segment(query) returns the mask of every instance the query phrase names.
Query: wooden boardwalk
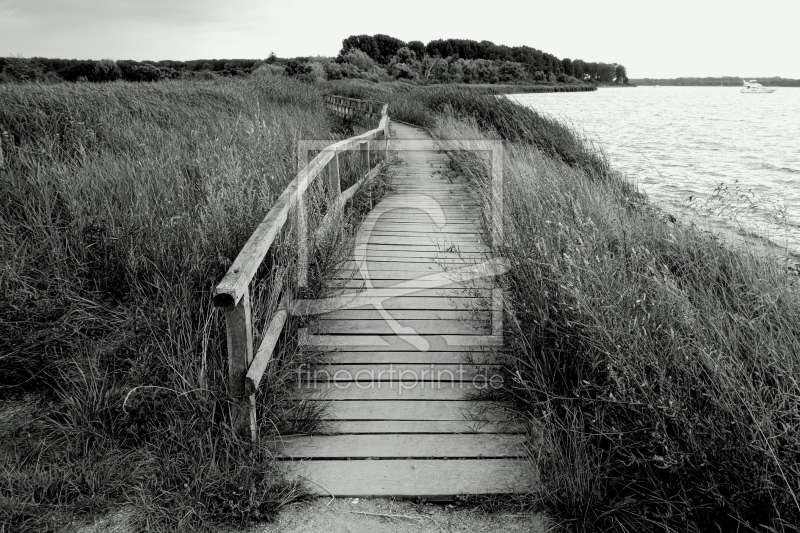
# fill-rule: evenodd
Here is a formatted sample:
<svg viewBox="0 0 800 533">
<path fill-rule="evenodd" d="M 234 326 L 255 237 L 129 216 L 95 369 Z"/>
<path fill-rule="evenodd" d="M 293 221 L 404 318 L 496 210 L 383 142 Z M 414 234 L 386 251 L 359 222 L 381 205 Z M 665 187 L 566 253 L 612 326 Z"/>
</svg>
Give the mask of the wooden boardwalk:
<svg viewBox="0 0 800 533">
<path fill-rule="evenodd" d="M 513 493 L 531 486 L 534 477 L 524 445 L 525 439 L 501 407 L 474 397 L 488 386 L 503 386 L 485 347 L 500 344 L 502 331 L 491 321 L 498 316 L 493 307 L 491 280 L 470 275 L 471 268 L 489 258 L 479 225 L 479 207 L 463 189 L 463 179 L 444 174 L 450 168 L 448 155 L 432 150 L 432 138 L 423 130 L 395 122 L 391 124 L 393 139 L 401 140 L 400 162 L 391 166 L 395 189 L 375 207 L 370 225 L 356 246 L 356 257 L 338 272 L 343 295 L 365 294 L 382 300 L 377 307 L 372 303 L 326 313 L 304 334 L 305 342 L 326 352 L 326 364 L 304 378 L 299 395 L 309 395 L 314 401 L 327 402 L 322 431 L 319 435 L 283 437 L 282 451 L 291 474 L 305 477 L 311 490 L 322 495 L 450 498 L 459 494 Z"/>
</svg>

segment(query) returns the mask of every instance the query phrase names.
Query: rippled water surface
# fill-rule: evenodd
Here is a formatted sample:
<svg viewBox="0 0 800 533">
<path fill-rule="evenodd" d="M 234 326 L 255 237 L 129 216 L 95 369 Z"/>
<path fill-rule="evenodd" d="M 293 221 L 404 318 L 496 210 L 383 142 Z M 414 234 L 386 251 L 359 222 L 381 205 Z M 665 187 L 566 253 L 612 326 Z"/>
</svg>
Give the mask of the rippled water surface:
<svg viewBox="0 0 800 533">
<path fill-rule="evenodd" d="M 584 93 L 542 93 L 513 96 L 517 101 L 570 124 L 603 149 L 614 166 L 635 179 L 650 198 L 676 214 L 691 214 L 715 227 L 722 227 L 742 233 L 757 234 L 800 253 L 800 88 L 780 88 L 772 94 L 744 94 L 732 87 L 639 87 L 623 89 L 605 89 Z"/>
</svg>

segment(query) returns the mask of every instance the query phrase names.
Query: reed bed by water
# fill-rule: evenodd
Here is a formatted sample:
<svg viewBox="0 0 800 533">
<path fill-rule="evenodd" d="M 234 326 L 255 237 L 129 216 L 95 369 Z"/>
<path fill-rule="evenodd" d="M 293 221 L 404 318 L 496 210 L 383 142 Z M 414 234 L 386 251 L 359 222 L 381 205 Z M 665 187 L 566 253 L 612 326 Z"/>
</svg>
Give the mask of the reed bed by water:
<svg viewBox="0 0 800 533">
<path fill-rule="evenodd" d="M 382 98 L 390 103 L 389 112 L 391 117 L 431 129 L 436 124 L 437 116 L 443 113 L 475 120 L 480 128 L 492 129 L 502 140 L 534 145 L 548 155 L 585 170 L 592 179 L 602 179 L 611 172 L 607 161 L 586 141 L 576 136 L 572 130 L 553 119 L 533 113 L 527 114 L 520 112 L 520 107 L 506 98 L 497 98 L 498 93 L 524 92 L 524 86 L 503 86 L 504 91 L 498 91 L 491 87 L 453 86 L 430 86 L 417 88 L 404 84 L 378 86 L 352 82 L 331 84 L 330 92 L 358 98 Z"/>
<path fill-rule="evenodd" d="M 714 236 L 682 223 L 648 203 L 643 194 L 610 167 L 601 153 L 566 126 L 480 90 L 441 87 L 384 92 L 394 117 L 428 128 L 439 138 L 446 140 L 492 138 L 505 140 L 505 241 L 494 250 L 513 265 L 507 280 L 510 314 L 506 332 L 507 399 L 530 421 L 530 452 L 541 473 L 542 489 L 525 496 L 519 503 L 548 511 L 567 528 L 582 531 L 797 531 L 800 520 L 800 289 L 797 273 L 755 251 L 732 249 Z M 463 154 L 457 158 L 458 169 L 467 174 L 482 205 L 490 205 L 488 160 Z"/>
<path fill-rule="evenodd" d="M 800 513 L 800 282 L 782 265 L 750 252 L 730 249 L 713 236 L 680 223 L 652 206 L 585 144 L 577 136 L 565 143 L 563 134 L 541 140 L 555 128 L 530 109 L 502 104 L 492 112 L 471 114 L 463 111 L 482 107 L 483 96 L 462 93 L 449 108 L 433 98 L 434 134 L 443 139 L 506 138 L 504 240 L 494 251 L 512 263 L 507 282 L 511 315 L 506 331 L 507 397 L 531 423 L 530 455 L 541 471 L 542 489 L 526 496 L 523 503 L 547 510 L 569 528 L 584 531 L 798 531 Z M 469 177 L 483 205 L 490 205 L 488 162 L 480 157 L 460 156 L 457 164 Z"/>
<path fill-rule="evenodd" d="M 0 172 L 0 347 L 0 531 L 59 531 L 118 507 L 133 506 L 129 527 L 160 531 L 205 531 L 221 521 L 239 523 L 269 517 L 282 505 L 302 495 L 300 488 L 283 480 L 272 462 L 271 436 L 303 430 L 294 418 L 314 419 L 314 412 L 286 414 L 283 400 L 305 356 L 295 350 L 294 327 L 288 328 L 264 379 L 267 387 L 258 395 L 262 446 L 252 447 L 228 426 L 224 318 L 212 306 L 210 294 L 252 231 L 297 172 L 297 139 L 342 139 L 364 125 L 339 123 L 324 110 L 320 91 L 312 85 L 278 77 L 252 78 L 246 81 L 31 85 L 0 86 L 0 132 L 3 154 Z M 252 287 L 256 333 L 272 317 L 282 291 L 293 287 L 296 238 L 289 227 L 274 246 Z M 309 280 L 316 290 L 357 222 L 343 216 L 333 231 L 316 241 Z M 310 192 L 312 230 L 318 221 L 325 192 L 320 182 Z M 356 180 L 355 155 L 343 164 L 343 187 Z M 355 203 L 363 206 L 366 197 L 357 195 Z"/>
</svg>

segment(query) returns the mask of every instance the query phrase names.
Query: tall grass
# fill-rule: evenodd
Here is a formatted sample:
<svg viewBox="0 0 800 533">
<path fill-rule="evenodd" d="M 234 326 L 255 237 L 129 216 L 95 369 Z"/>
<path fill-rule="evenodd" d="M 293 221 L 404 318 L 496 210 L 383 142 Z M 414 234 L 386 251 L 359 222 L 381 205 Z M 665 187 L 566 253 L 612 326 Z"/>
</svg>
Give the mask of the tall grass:
<svg viewBox="0 0 800 533">
<path fill-rule="evenodd" d="M 239 522 L 267 517 L 302 492 L 277 473 L 268 443 L 252 448 L 228 427 L 223 317 L 211 305 L 211 292 L 255 227 L 296 173 L 296 140 L 343 138 L 342 125 L 326 114 L 318 88 L 282 77 L 262 77 L 244 81 L 34 85 L 0 86 L 0 136 L 4 158 L 0 170 L 0 394 L 7 403 L 27 404 L 28 417 L 3 425 L 0 436 L 0 531 L 61 531 L 68 524 L 122 505 L 137 505 L 135 526 L 158 530 L 205 530 L 218 521 Z M 285 413 L 284 395 L 302 358 L 295 354 L 291 325 L 280 345 L 277 362 L 268 369 L 266 392 L 258 396 L 263 436 L 301 430 L 292 419 L 313 417 Z M 269 255 L 252 286 L 257 333 L 275 311 L 280 294 L 294 282 L 294 239 L 288 227 Z M 347 236 L 341 231 L 316 244 L 324 259 Z"/>
<path fill-rule="evenodd" d="M 542 489 L 527 496 L 528 503 L 545 507 L 572 529 L 591 531 L 797 531 L 800 520 L 800 290 L 797 276 L 770 259 L 727 247 L 718 239 L 672 219 L 648 203 L 631 185 L 612 172 L 594 172 L 607 167 L 597 154 L 582 162 L 556 156 L 547 146 L 562 144 L 562 135 L 547 139 L 550 130 L 536 127 L 532 113 L 500 103 L 495 111 L 484 107 L 484 97 L 463 93 L 449 108 L 436 106 L 435 135 L 444 139 L 507 138 L 504 168 L 505 240 L 494 249 L 513 265 L 506 281 L 513 318 L 507 327 L 508 398 L 529 418 L 538 438 L 530 443 L 541 472 Z M 490 192 L 488 163 L 479 157 L 461 156 L 458 162 L 485 206 Z M 573 154 L 589 154 L 576 147 Z M 479 109 L 471 118 L 468 109 Z"/>
</svg>

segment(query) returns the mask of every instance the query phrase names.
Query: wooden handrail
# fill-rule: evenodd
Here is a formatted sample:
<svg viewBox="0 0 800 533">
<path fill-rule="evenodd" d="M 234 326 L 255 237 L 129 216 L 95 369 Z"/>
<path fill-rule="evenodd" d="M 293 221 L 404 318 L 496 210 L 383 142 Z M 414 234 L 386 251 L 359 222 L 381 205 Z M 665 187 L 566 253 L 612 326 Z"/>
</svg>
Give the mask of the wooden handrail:
<svg viewBox="0 0 800 533">
<path fill-rule="evenodd" d="M 283 192 L 247 241 L 214 291 L 213 304 L 224 309 L 226 321 L 229 379 L 229 388 L 234 400 L 231 404 L 232 424 L 237 431 L 250 427 L 252 440 L 257 440 L 257 425 L 255 407 L 255 395 L 279 336 L 282 332 L 288 316 L 289 303 L 284 299 L 279 310 L 271 319 L 258 350 L 254 353 L 249 285 L 295 206 L 304 209 L 303 196 L 315 179 L 328 168 L 331 207 L 341 208 L 355 194 L 360 187 L 380 171 L 380 165 L 370 170 L 369 140 L 388 139 L 389 124 L 388 103 L 364 101 L 333 95 L 325 95 L 326 108 L 347 118 L 357 113 L 376 117 L 378 109 L 381 117 L 378 127 L 363 134 L 334 143 L 326 147 L 298 172 L 296 177 Z M 346 191 L 342 192 L 339 173 L 339 152 L 359 149 L 365 175 Z M 304 261 L 305 248 L 299 254 Z"/>
</svg>

